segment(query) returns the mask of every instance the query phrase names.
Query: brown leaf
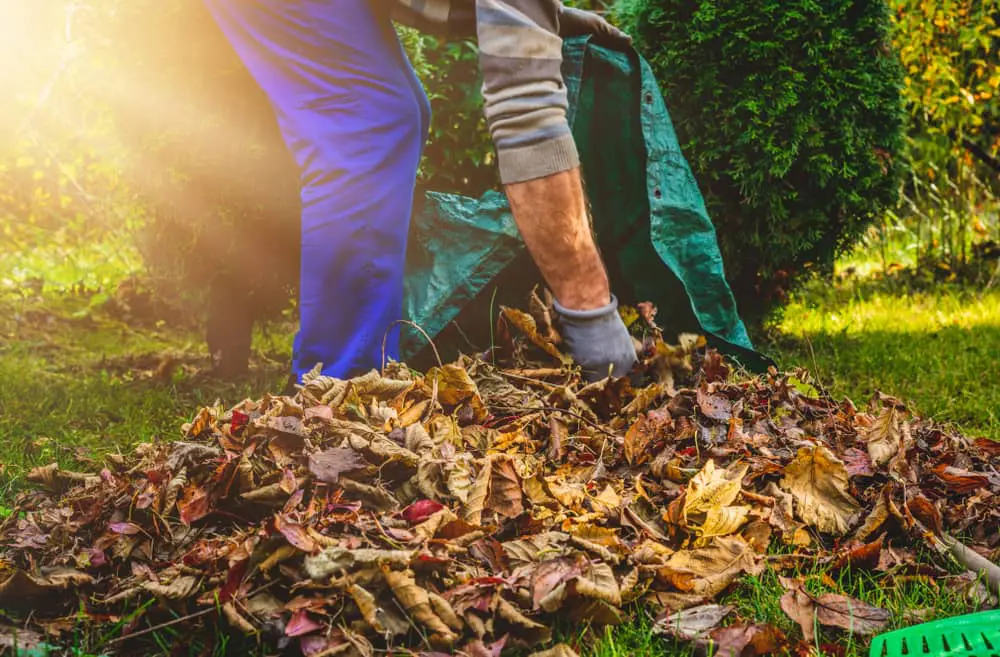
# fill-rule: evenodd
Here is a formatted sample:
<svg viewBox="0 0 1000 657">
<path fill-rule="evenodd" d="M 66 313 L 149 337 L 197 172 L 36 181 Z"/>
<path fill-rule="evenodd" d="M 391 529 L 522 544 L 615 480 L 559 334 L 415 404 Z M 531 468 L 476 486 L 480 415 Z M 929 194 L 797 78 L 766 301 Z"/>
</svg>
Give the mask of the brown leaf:
<svg viewBox="0 0 1000 657">
<path fill-rule="evenodd" d="M 800 586 L 796 585 L 785 593 L 780 600 L 781 609 L 794 621 L 801 627 L 805 644 L 813 644 L 815 640 L 815 622 L 814 613 L 815 609 L 812 598 Z"/>
<path fill-rule="evenodd" d="M 190 485 L 184 488 L 182 498 L 177 503 L 180 519 L 184 524 L 189 525 L 205 517 L 209 514 L 211 506 L 209 496 L 207 491 L 200 487 L 195 485 Z"/>
<path fill-rule="evenodd" d="M 369 464 L 362 454 L 350 448 L 333 448 L 309 456 L 309 469 L 318 481 L 335 485 L 339 483 L 340 474 L 354 472 L 366 468 Z"/>
<path fill-rule="evenodd" d="M 88 486 L 100 484 L 102 480 L 97 476 L 78 473 L 61 469 L 56 462 L 51 464 L 34 468 L 28 473 L 27 478 L 30 482 L 42 485 L 54 492 L 61 492 L 75 485 L 83 485 Z"/>
<path fill-rule="evenodd" d="M 485 502 L 484 509 L 495 513 L 506 518 L 515 518 L 524 512 L 521 484 L 512 458 L 501 455 L 494 455 L 489 458 L 491 471 L 489 494 Z"/>
<path fill-rule="evenodd" d="M 199 583 L 198 577 L 186 575 L 175 577 L 168 585 L 162 582 L 149 581 L 142 584 L 142 588 L 155 596 L 172 600 L 181 600 L 192 596 L 196 593 Z"/>
<path fill-rule="evenodd" d="M 310 536 L 305 527 L 300 524 L 290 520 L 284 513 L 275 514 L 275 529 L 282 534 L 289 543 L 300 550 L 309 553 L 313 553 L 319 551 L 319 546 L 316 541 Z"/>
<path fill-rule="evenodd" d="M 872 571 L 876 570 L 879 564 L 884 540 L 884 534 L 874 542 L 867 544 L 860 544 L 841 552 L 836 561 L 833 567 L 837 569 L 849 568 L 857 570 L 867 570 Z"/>
<path fill-rule="evenodd" d="M 93 577 L 83 572 L 67 568 L 57 568 L 43 576 L 33 576 L 20 569 L 16 570 L 0 584 L 0 607 L 21 608 L 28 608 L 38 605 L 40 601 L 61 591 L 80 588 L 92 585 L 94 581 Z"/>
<path fill-rule="evenodd" d="M 490 416 L 476 384 L 471 378 L 467 370 L 458 365 L 450 364 L 429 370 L 426 377 L 428 381 L 436 381 L 438 388 L 438 398 L 441 403 L 453 407 L 464 404 L 469 406 L 473 412 L 473 418 L 480 423 Z"/>
<path fill-rule="evenodd" d="M 541 608 L 550 613 L 558 610 L 565 598 L 566 592 L 566 582 L 582 573 L 583 565 L 578 558 L 567 557 L 544 561 L 537 565 L 533 572 L 531 582 L 533 609 Z"/>
<path fill-rule="evenodd" d="M 845 534 L 861 509 L 860 505 L 848 492 L 848 474 L 844 465 L 827 447 L 819 445 L 800 449 L 795 459 L 785 467 L 780 486 L 795 498 L 797 515 L 805 522 L 823 532 L 839 535 Z"/>
<path fill-rule="evenodd" d="M 653 455 L 650 452 L 649 448 L 655 441 L 664 437 L 664 432 L 672 423 L 670 413 L 651 411 L 647 414 L 640 415 L 627 431 L 624 440 L 624 453 L 627 461 L 632 465 L 641 465 L 649 461 Z"/>
<path fill-rule="evenodd" d="M 781 599 L 780 603 L 783 610 L 801 626 L 807 644 L 815 640 L 814 623 L 844 629 L 853 634 L 868 636 L 884 629 L 891 618 L 890 612 L 840 594 L 826 593 L 814 598 L 805 591 L 800 580 L 783 580 L 789 589 Z"/>
<path fill-rule="evenodd" d="M 817 618 L 822 625 L 842 628 L 853 634 L 868 636 L 884 630 L 891 618 L 891 613 L 886 610 L 869 605 L 859 600 L 835 593 L 825 593 L 815 599 Z"/>
<path fill-rule="evenodd" d="M 489 495 L 492 469 L 492 464 L 487 460 L 483 465 L 468 491 L 467 498 L 463 512 L 463 516 L 465 520 L 474 525 L 482 525 L 482 517 L 487 501 Z"/>
<path fill-rule="evenodd" d="M 733 416 L 733 403 L 727 398 L 719 394 L 710 394 L 705 387 L 697 389 L 697 400 L 700 411 L 704 416 L 717 421 L 724 422 L 728 422 Z"/>
<path fill-rule="evenodd" d="M 854 448 L 849 448 L 842 453 L 842 458 L 849 477 L 871 477 L 875 475 L 872 465 L 871 458 L 867 452 Z"/>
<path fill-rule="evenodd" d="M 547 650 L 532 653 L 527 657 L 578 657 L 577 653 L 567 645 L 562 642 Z"/>
<path fill-rule="evenodd" d="M 751 548 L 741 537 L 714 537 L 707 547 L 691 550 L 685 550 L 674 553 L 657 573 L 659 577 L 667 582 L 677 591 L 709 597 L 714 597 L 723 591 L 742 574 L 758 572 L 757 558 Z"/>
<path fill-rule="evenodd" d="M 427 591 L 418 587 L 411 573 L 391 570 L 383 566 L 382 572 L 386 582 L 407 614 L 429 630 L 441 640 L 447 643 L 452 643 L 457 637 L 444 621 L 435 613 L 428 595 Z"/>
<path fill-rule="evenodd" d="M 892 405 L 885 407 L 869 428 L 862 433 L 862 438 L 867 444 L 868 451 L 872 464 L 876 467 L 885 465 L 901 450 L 903 437 L 902 424 L 902 412 Z"/>
<path fill-rule="evenodd" d="M 755 624 L 753 625 L 735 625 L 714 630 L 710 635 L 715 649 L 713 654 L 718 657 L 757 657 L 781 652 L 786 646 L 787 639 L 780 630 L 770 625 Z"/>
<path fill-rule="evenodd" d="M 906 510 L 925 527 L 939 537 L 944 533 L 943 522 L 939 511 L 924 495 L 919 495 L 906 501 Z"/>
</svg>

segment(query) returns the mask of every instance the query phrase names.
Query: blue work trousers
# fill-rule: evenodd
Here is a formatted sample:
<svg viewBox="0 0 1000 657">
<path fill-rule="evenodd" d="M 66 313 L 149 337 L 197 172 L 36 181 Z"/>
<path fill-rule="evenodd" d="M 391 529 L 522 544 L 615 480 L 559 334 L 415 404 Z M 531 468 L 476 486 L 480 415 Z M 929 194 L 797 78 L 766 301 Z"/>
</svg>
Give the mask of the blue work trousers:
<svg viewBox="0 0 1000 657">
<path fill-rule="evenodd" d="M 210 12 L 274 107 L 282 133 L 301 170 L 302 222 L 300 289 L 300 328 L 294 346 L 293 371 L 299 377 L 321 362 L 323 374 L 344 378 L 381 365 L 384 338 L 389 358 L 398 358 L 399 326 L 394 324 L 402 315 L 405 256 L 417 169 L 429 127 L 430 105 L 388 18 L 372 0 L 205 0 Z"/>
</svg>

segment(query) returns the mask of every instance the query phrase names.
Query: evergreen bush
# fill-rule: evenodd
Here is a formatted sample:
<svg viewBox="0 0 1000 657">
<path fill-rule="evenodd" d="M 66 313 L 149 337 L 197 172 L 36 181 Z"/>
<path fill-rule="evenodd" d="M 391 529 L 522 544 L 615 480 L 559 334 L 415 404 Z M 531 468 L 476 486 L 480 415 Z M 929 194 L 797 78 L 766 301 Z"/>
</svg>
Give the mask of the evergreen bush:
<svg viewBox="0 0 1000 657">
<path fill-rule="evenodd" d="M 903 112 L 900 94 L 903 73 L 890 44 L 890 17 L 884 0 L 765 0 L 749 3 L 706 0 L 621 0 L 615 13 L 652 66 L 660 82 L 686 157 L 690 162 L 718 231 L 730 279 L 744 314 L 755 320 L 782 298 L 787 287 L 806 270 L 830 268 L 837 253 L 852 243 L 896 201 L 901 170 Z"/>
</svg>

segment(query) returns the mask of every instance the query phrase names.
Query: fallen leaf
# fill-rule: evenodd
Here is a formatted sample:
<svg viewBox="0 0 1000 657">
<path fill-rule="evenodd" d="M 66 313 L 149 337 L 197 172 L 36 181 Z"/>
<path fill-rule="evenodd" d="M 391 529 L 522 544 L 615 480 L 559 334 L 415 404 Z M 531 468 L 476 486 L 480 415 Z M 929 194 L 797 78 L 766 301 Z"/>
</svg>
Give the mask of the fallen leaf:
<svg viewBox="0 0 1000 657">
<path fill-rule="evenodd" d="M 710 633 L 711 640 L 714 648 L 713 654 L 717 657 L 756 657 L 779 653 L 787 648 L 787 640 L 783 633 L 778 629 L 770 625 L 758 624 L 751 625 L 735 625 L 723 628 L 718 628 Z"/>
<path fill-rule="evenodd" d="M 436 501 L 424 499 L 415 502 L 403 510 L 401 514 L 405 520 L 412 525 L 416 525 L 425 521 L 431 516 L 445 508 L 443 505 Z"/>
<path fill-rule="evenodd" d="M 275 515 L 275 529 L 283 535 L 289 543 L 300 550 L 309 553 L 318 552 L 319 546 L 316 541 L 301 524 L 291 521 L 283 512 Z"/>
<path fill-rule="evenodd" d="M 311 619 L 305 609 L 294 612 L 286 625 L 285 632 L 288 637 L 298 637 L 325 629 L 324 626 Z"/>
<path fill-rule="evenodd" d="M 877 467 L 885 465 L 902 449 L 902 413 L 895 406 L 889 406 L 884 408 L 868 430 L 863 433 L 863 439 L 867 444 L 867 449 L 873 465 Z"/>
<path fill-rule="evenodd" d="M 800 448 L 795 459 L 784 468 L 784 477 L 780 482 L 781 488 L 789 492 L 795 500 L 797 515 L 805 522 L 823 532 L 839 535 L 845 534 L 862 508 L 848 491 L 848 475 L 843 463 L 826 447 L 818 445 Z"/>
<path fill-rule="evenodd" d="M 986 475 L 969 471 L 964 469 L 943 464 L 933 469 L 934 474 L 936 475 L 947 485 L 949 490 L 956 493 L 972 493 L 989 486 L 989 480 Z"/>
<path fill-rule="evenodd" d="M 491 472 L 488 498 L 485 501 L 483 508 L 506 518 L 515 518 L 521 515 L 524 511 L 520 478 L 517 474 L 512 457 L 493 455 L 489 460 Z"/>
<path fill-rule="evenodd" d="M 383 566 L 382 572 L 386 582 L 401 605 L 405 612 L 444 642 L 451 643 L 457 638 L 454 633 L 434 611 L 427 591 L 417 585 L 411 574 L 405 572 L 393 571 Z"/>
<path fill-rule="evenodd" d="M 340 474 L 353 472 L 363 469 L 368 466 L 367 460 L 358 452 L 349 448 L 334 448 L 309 455 L 309 469 L 318 481 L 335 485 L 339 483 Z"/>
<path fill-rule="evenodd" d="M 711 604 L 691 608 L 662 616 L 656 620 L 653 626 L 654 632 L 674 636 L 686 641 L 691 641 L 706 637 L 708 633 L 717 628 L 721 623 L 733 610 L 730 606 Z"/>
<path fill-rule="evenodd" d="M 875 607 L 856 599 L 836 593 L 825 593 L 816 597 L 810 596 L 803 587 L 801 580 L 786 581 L 786 585 L 791 587 L 781 599 L 780 603 L 783 610 L 801 626 L 806 642 L 811 643 L 815 640 L 815 623 L 844 629 L 853 634 L 868 636 L 884 630 L 891 618 L 891 613 L 886 610 Z"/>
<path fill-rule="evenodd" d="M 199 582 L 197 577 L 184 575 L 177 577 L 167 584 L 162 582 L 158 582 L 152 581 L 143 583 L 141 588 L 158 597 L 173 600 L 180 600 L 188 598 L 192 596 L 196 593 Z"/>
<path fill-rule="evenodd" d="M 550 339 L 540 334 L 534 318 L 529 314 L 513 308 L 501 306 L 501 315 L 527 337 L 530 342 L 541 349 L 547 354 L 565 364 L 570 364 L 570 359 L 559 351 Z"/>
<path fill-rule="evenodd" d="M 702 387 L 697 390 L 697 400 L 700 411 L 705 416 L 711 419 L 721 422 L 728 422 L 733 416 L 733 403 L 727 398 L 719 394 L 712 394 L 708 393 L 706 388 Z"/>
<path fill-rule="evenodd" d="M 853 569 L 874 571 L 879 565 L 884 538 L 884 535 L 879 537 L 876 541 L 866 544 L 861 544 L 845 550 L 840 553 L 833 567 L 837 569 L 849 568 Z"/>
<path fill-rule="evenodd" d="M 131 522 L 119 522 L 115 523 L 110 523 L 109 528 L 113 533 L 128 535 L 135 535 L 141 533 L 142 531 L 141 527 Z"/>
<path fill-rule="evenodd" d="M 577 653 L 567 645 L 562 642 L 547 650 L 531 653 L 528 657 L 578 657 Z"/>
<path fill-rule="evenodd" d="M 676 590 L 685 593 L 691 593 L 710 598 L 719 594 L 744 573 L 753 573 L 758 571 L 757 558 L 748 544 L 740 537 L 714 537 L 706 547 L 690 550 L 684 550 L 674 553 L 657 572 L 658 577 L 662 578 Z"/>
</svg>

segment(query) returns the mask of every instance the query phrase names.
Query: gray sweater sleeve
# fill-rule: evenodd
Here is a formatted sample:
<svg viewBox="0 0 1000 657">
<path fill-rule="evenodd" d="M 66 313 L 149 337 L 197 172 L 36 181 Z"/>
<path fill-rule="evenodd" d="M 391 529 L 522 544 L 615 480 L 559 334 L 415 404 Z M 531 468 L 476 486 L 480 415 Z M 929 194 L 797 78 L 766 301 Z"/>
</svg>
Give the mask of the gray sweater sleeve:
<svg viewBox="0 0 1000 657">
<path fill-rule="evenodd" d="M 506 184 L 528 181 L 575 168 L 579 163 L 578 152 L 567 122 L 567 91 L 561 74 L 562 56 L 562 40 L 559 35 L 559 17 L 561 6 L 560 0 L 476 0 L 476 24 L 482 72 L 486 116 L 497 151 L 501 180 Z"/>
</svg>

